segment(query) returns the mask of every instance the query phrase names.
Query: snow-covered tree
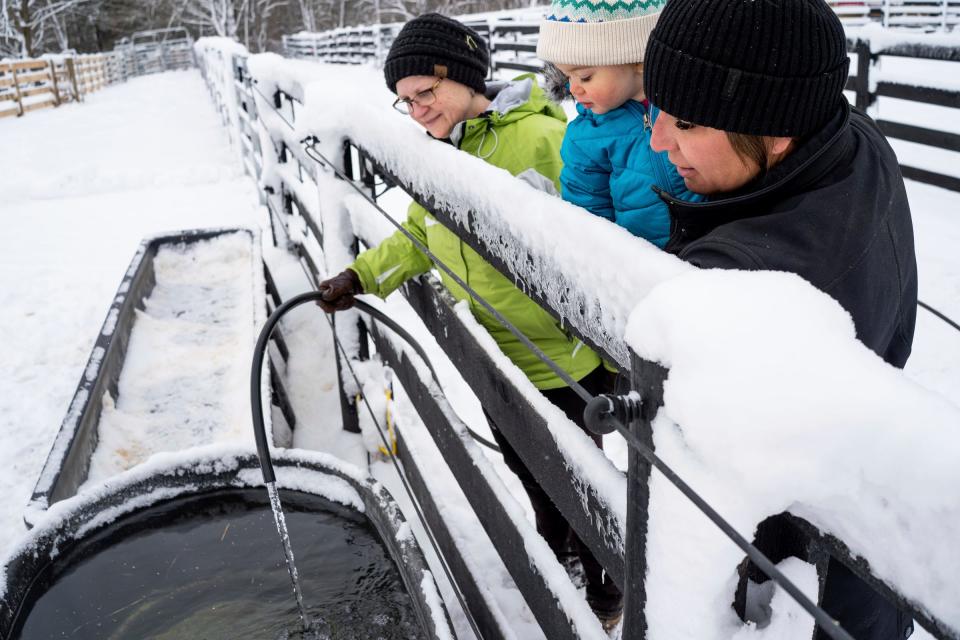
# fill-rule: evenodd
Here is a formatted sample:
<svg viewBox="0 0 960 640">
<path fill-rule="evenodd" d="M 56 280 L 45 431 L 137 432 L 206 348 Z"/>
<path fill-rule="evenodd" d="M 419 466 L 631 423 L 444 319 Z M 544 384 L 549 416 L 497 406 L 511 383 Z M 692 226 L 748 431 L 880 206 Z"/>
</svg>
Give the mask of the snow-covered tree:
<svg viewBox="0 0 960 640">
<path fill-rule="evenodd" d="M 24 57 L 33 57 L 38 51 L 38 45 L 42 45 L 47 29 L 54 31 L 61 30 L 56 37 L 66 43 L 66 31 L 64 23 L 59 22 L 65 13 L 79 9 L 82 5 L 89 4 L 92 0 L 1 0 L 3 12 L 3 24 L 0 24 L 0 34 L 13 39 L 20 44 L 19 54 Z M 58 22 L 57 27 L 52 24 Z"/>
<path fill-rule="evenodd" d="M 178 5 L 175 13 L 171 20 L 172 25 L 196 26 L 204 33 L 211 33 L 218 36 L 236 38 L 238 34 L 238 24 L 235 0 L 182 0 Z"/>
</svg>

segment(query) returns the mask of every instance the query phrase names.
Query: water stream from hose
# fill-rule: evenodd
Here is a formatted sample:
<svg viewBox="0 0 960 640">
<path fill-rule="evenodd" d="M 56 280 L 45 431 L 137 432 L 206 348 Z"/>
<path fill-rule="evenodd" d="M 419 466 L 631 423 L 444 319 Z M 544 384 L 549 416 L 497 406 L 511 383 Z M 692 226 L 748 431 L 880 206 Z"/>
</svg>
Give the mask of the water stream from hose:
<svg viewBox="0 0 960 640">
<path fill-rule="evenodd" d="M 275 482 L 267 482 L 266 485 L 274 518 L 283 547 L 287 566 L 295 595 L 302 627 L 305 633 L 309 630 L 309 622 L 304 609 L 303 599 L 291 544 L 279 495 Z"/>
</svg>

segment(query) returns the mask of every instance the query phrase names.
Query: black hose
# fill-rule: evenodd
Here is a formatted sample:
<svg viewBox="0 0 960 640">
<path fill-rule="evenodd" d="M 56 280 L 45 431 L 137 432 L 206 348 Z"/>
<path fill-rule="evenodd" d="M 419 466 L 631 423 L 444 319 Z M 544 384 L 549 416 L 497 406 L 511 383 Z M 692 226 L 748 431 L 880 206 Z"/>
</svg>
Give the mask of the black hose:
<svg viewBox="0 0 960 640">
<path fill-rule="evenodd" d="M 319 300 L 322 294 L 318 291 L 311 291 L 293 297 L 277 307 L 268 319 L 260 333 L 254 351 L 250 382 L 250 392 L 253 425 L 257 451 L 264 482 L 269 483 L 275 482 L 275 478 L 264 421 L 261 388 L 263 361 L 266 353 L 268 341 L 275 326 L 288 311 L 307 302 Z"/>
<path fill-rule="evenodd" d="M 293 297 L 279 306 L 271 313 L 258 338 L 254 352 L 251 374 L 251 397 L 252 417 L 258 456 L 265 484 L 276 482 L 266 434 L 262 407 L 261 384 L 263 363 L 271 333 L 282 317 L 292 309 L 305 303 L 322 299 L 321 291 L 310 291 Z M 391 460 L 397 472 L 414 509 L 440 562 L 445 574 L 476 637 L 481 640 L 484 636 L 469 610 L 459 587 L 419 506 L 414 493 L 395 457 L 391 456 Z M 406 341 L 423 359 L 440 389 L 439 379 L 423 349 L 406 330 L 379 310 L 360 300 L 355 300 L 353 306 L 381 321 Z M 359 386 L 360 382 L 349 361 L 347 353 L 334 332 L 333 337 L 337 348 L 342 352 L 346 365 Z M 496 448 L 468 428 L 468 432 L 483 444 Z M 385 445 L 389 447 L 381 427 L 377 423 L 377 429 Z M 375 423 L 376 418 L 365 396 L 364 401 Z"/>
<path fill-rule="evenodd" d="M 257 451 L 265 484 L 275 480 L 263 416 L 262 397 L 260 388 L 262 376 L 262 368 L 268 342 L 275 326 L 284 315 L 292 309 L 305 303 L 321 299 L 322 294 L 318 291 L 311 291 L 293 297 L 277 307 L 270 316 L 262 329 L 255 346 L 251 374 L 251 407 Z M 437 374 L 424 350 L 405 329 L 380 310 L 360 300 L 354 300 L 354 307 L 383 323 L 412 347 L 427 366 L 438 389 L 442 388 Z M 497 445 L 484 438 L 464 424 L 467 431 L 477 442 L 499 453 Z"/>
</svg>

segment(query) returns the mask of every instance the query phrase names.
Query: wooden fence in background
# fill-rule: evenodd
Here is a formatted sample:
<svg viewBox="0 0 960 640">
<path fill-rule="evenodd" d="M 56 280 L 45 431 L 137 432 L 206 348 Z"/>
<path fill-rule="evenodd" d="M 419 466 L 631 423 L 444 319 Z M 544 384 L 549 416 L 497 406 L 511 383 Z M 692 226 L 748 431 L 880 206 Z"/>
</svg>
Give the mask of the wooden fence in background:
<svg viewBox="0 0 960 640">
<path fill-rule="evenodd" d="M 0 117 L 11 116 L 21 116 L 32 111 L 49 107 L 56 107 L 64 103 L 82 101 L 84 96 L 110 85 L 127 79 L 126 67 L 117 53 L 108 53 L 31 59 L 0 63 Z"/>
</svg>

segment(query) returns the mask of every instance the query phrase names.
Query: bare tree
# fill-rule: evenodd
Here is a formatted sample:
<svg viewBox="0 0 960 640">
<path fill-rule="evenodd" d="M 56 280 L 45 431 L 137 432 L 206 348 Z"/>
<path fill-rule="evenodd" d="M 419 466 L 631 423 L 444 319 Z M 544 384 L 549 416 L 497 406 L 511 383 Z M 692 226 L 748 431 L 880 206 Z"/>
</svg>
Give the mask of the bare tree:
<svg viewBox="0 0 960 640">
<path fill-rule="evenodd" d="M 3 24 L 0 28 L 5 36 L 14 38 L 20 45 L 20 55 L 24 57 L 33 57 L 42 43 L 47 28 L 52 26 L 53 22 L 61 19 L 63 14 L 78 8 L 92 0 L 3 0 Z M 62 34 L 58 34 L 58 40 L 62 37 L 65 43 L 65 27 Z M 63 23 L 59 23 L 55 29 L 63 28 Z"/>
<path fill-rule="evenodd" d="M 270 29 L 274 13 L 286 7 L 288 4 L 287 0 L 255 0 L 254 6 L 256 30 L 255 37 L 256 51 L 263 51 L 267 50 L 270 39 Z"/>
<path fill-rule="evenodd" d="M 177 8 L 174 18 L 170 23 L 197 27 L 203 32 L 209 31 L 218 36 L 236 38 L 238 33 L 238 26 L 236 10 L 233 0 L 183 0 Z"/>
<path fill-rule="evenodd" d="M 437 11 L 450 15 L 523 6 L 538 0 L 0 0 L 0 55 L 32 56 L 49 49 L 72 47 L 82 51 L 96 51 L 111 48 L 116 41 L 137 31 L 184 26 L 196 37 L 211 34 L 240 39 L 252 52 L 278 48 L 282 35 L 304 30 L 317 32 L 345 26 L 405 21 L 429 11 Z"/>
<path fill-rule="evenodd" d="M 310 0 L 297 0 L 297 4 L 301 17 L 303 25 L 303 29 L 307 31 L 316 31 L 317 27 L 317 23 L 314 12 L 314 3 L 310 2 Z"/>
</svg>

